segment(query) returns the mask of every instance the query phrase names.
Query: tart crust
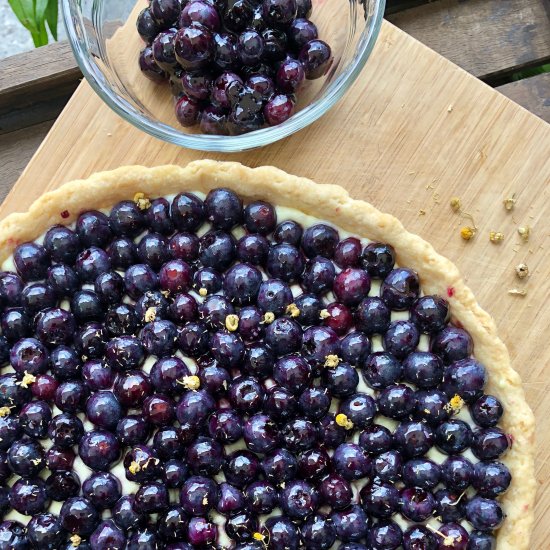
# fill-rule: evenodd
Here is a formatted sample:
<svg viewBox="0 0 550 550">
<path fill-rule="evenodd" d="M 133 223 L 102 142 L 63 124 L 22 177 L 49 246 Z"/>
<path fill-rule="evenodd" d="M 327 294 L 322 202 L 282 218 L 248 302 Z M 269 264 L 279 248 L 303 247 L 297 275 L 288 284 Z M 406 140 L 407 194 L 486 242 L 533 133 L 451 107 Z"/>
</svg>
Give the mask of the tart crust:
<svg viewBox="0 0 550 550">
<path fill-rule="evenodd" d="M 512 436 L 513 445 L 504 459 L 512 474 L 511 487 L 500 500 L 507 517 L 497 536 L 497 550 L 527 550 L 534 520 L 534 502 L 536 490 L 534 471 L 534 416 L 526 402 L 519 375 L 512 367 L 507 349 L 498 336 L 493 318 L 481 308 L 454 264 L 436 252 L 430 244 L 406 230 L 397 218 L 379 211 L 367 202 L 352 199 L 343 188 L 333 185 L 319 185 L 310 180 L 290 175 L 274 167 L 248 168 L 236 162 L 194 161 L 184 168 L 177 166 L 162 166 L 154 168 L 131 166 L 95 174 L 85 180 L 76 180 L 42 196 L 33 203 L 27 212 L 11 214 L 0 223 L 0 263 L 9 257 L 18 244 L 38 238 L 52 225 L 73 223 L 82 211 L 110 207 L 120 200 L 133 199 L 137 191 L 152 197 L 176 193 L 186 190 L 207 192 L 213 188 L 223 186 L 230 188 L 247 200 L 264 199 L 281 206 L 292 207 L 362 237 L 389 243 L 395 248 L 398 264 L 417 270 L 424 293 L 445 296 L 451 305 L 453 320 L 464 327 L 473 338 L 476 358 L 486 366 L 489 376 L 487 391 L 500 398 L 505 410 L 500 426 Z M 453 289 L 452 296 L 448 296 L 448 289 Z"/>
</svg>

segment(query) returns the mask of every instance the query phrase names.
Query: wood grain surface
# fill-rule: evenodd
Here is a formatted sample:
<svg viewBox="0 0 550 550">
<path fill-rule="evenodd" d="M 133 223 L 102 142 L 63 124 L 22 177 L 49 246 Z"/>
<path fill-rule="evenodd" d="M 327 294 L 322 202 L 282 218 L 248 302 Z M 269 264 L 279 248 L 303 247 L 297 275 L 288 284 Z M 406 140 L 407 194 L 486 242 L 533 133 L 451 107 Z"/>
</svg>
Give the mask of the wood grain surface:
<svg viewBox="0 0 550 550">
<path fill-rule="evenodd" d="M 550 15 L 546 4 L 548 0 L 438 0 L 387 16 L 390 21 L 433 49 L 474 75 L 487 80 L 503 73 L 509 73 L 525 67 L 544 63 L 550 59 Z"/>
<path fill-rule="evenodd" d="M 550 254 L 550 126 L 391 25 L 385 22 L 376 48 L 363 73 L 344 99 L 319 121 L 299 133 L 263 149 L 235 155 L 205 154 L 180 148 L 158 141 L 136 130 L 106 108 L 83 82 L 0 209 L 0 217 L 24 209 L 43 192 L 70 180 L 126 164 L 156 165 L 170 163 L 183 165 L 193 159 L 208 158 L 239 161 L 251 166 L 272 165 L 322 183 L 335 183 L 347 188 L 355 198 L 362 198 L 399 217 L 408 228 L 422 236 L 458 265 L 483 307 L 495 317 L 501 336 L 508 345 L 514 366 L 523 376 L 528 399 L 538 419 L 537 477 L 540 485 L 532 550 L 547 550 L 550 537 L 550 464 L 547 451 L 550 443 L 550 350 L 547 333 L 550 326 Z M 453 195 L 461 198 L 465 210 L 473 214 L 479 233 L 468 243 L 460 239 L 459 227 L 472 223 L 453 213 L 448 204 Z M 532 275 L 522 282 L 516 278 L 514 268 L 519 262 L 527 262 Z M 519 225 L 530 225 L 532 233 L 529 243 L 521 242 L 516 232 Z M 508 213 L 502 205 L 503 198 L 516 194 L 516 208 Z M 501 231 L 506 236 L 501 244 L 490 243 L 489 231 Z M 526 289 L 525 297 L 507 294 L 510 288 Z"/>
</svg>

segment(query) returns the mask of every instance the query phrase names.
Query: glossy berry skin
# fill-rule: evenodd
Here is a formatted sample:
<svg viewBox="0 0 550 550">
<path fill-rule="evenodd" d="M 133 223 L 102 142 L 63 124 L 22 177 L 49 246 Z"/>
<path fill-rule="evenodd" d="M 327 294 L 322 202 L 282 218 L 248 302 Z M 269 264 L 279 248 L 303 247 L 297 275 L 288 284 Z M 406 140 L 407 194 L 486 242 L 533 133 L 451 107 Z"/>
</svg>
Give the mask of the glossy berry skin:
<svg viewBox="0 0 550 550">
<path fill-rule="evenodd" d="M 208 478 L 198 476 L 194 476 L 186 480 L 180 492 L 180 503 L 186 513 L 196 516 L 206 514 L 215 505 L 217 490 L 216 483 Z"/>
<path fill-rule="evenodd" d="M 445 460 L 441 466 L 441 472 L 442 480 L 448 488 L 458 491 L 462 491 L 466 489 L 474 479 L 474 468 L 471 462 L 465 457 L 459 455 L 457 456 L 450 456 Z"/>
<path fill-rule="evenodd" d="M 8 454 L 8 463 L 12 471 L 16 474 L 26 478 L 36 477 L 45 466 L 44 455 L 44 449 L 38 441 L 26 438 L 13 443 L 10 448 Z"/>
<path fill-rule="evenodd" d="M 378 523 L 369 531 L 368 538 L 368 542 L 373 550 L 392 550 L 396 549 L 400 546 L 402 539 L 402 529 L 394 522 L 388 521 Z"/>
<path fill-rule="evenodd" d="M 307 546 L 321 550 L 325 550 L 330 548 L 336 540 L 336 533 L 332 523 L 326 515 L 322 514 L 316 514 L 308 519 L 301 527 L 301 531 L 304 542 Z"/>
<path fill-rule="evenodd" d="M 142 514 L 162 513 L 168 506 L 169 502 L 168 492 L 165 486 L 159 483 L 142 484 L 135 495 L 134 508 L 137 513 Z"/>
<path fill-rule="evenodd" d="M 266 514 L 271 513 L 274 508 L 278 505 L 279 498 L 278 493 L 274 486 L 263 480 L 250 484 L 245 490 L 244 494 L 250 511 L 255 514 Z"/>
<path fill-rule="evenodd" d="M 395 419 L 401 419 L 407 416 L 412 410 L 414 406 L 414 392 L 410 387 L 404 384 L 394 384 L 383 389 L 378 396 L 378 407 L 380 412 L 387 417 Z"/>
<path fill-rule="evenodd" d="M 332 458 L 335 471 L 349 481 L 366 477 L 370 474 L 371 468 L 371 461 L 363 449 L 354 443 L 344 443 L 336 449 Z"/>
<path fill-rule="evenodd" d="M 59 518 L 53 514 L 47 513 L 43 513 L 34 516 L 27 525 L 27 536 L 33 547 L 45 550 L 55 550 L 62 544 L 63 538 L 63 533 Z"/>
<path fill-rule="evenodd" d="M 504 519 L 504 514 L 499 504 L 494 500 L 481 497 L 475 496 L 466 503 L 466 517 L 476 530 L 488 531 L 496 529 L 501 525 Z"/>
<path fill-rule="evenodd" d="M 318 495 L 314 488 L 308 482 L 295 480 L 287 483 L 281 493 L 280 498 L 280 505 L 284 513 L 293 519 L 303 520 L 316 511 L 319 505 L 319 500 Z"/>
<path fill-rule="evenodd" d="M 496 541 L 494 537 L 490 534 L 486 532 L 478 531 L 472 531 L 469 536 L 468 550 L 495 550 L 496 546 Z"/>
<path fill-rule="evenodd" d="M 472 417 L 478 426 L 486 428 L 495 426 L 503 415 L 503 408 L 501 403 L 496 397 L 489 395 L 482 395 L 471 405 L 470 410 Z"/>
<path fill-rule="evenodd" d="M 404 454 L 410 457 L 419 457 L 426 453 L 432 446 L 434 439 L 434 435 L 432 429 L 426 424 L 422 422 L 416 422 L 401 422 L 394 432 L 394 436 L 396 447 L 402 450 Z"/>
<path fill-rule="evenodd" d="M 44 438 L 47 434 L 49 422 L 51 421 L 52 415 L 50 408 L 46 402 L 42 401 L 32 401 L 23 407 L 20 413 L 21 426 L 23 430 L 28 436 L 40 439 Z"/>
<path fill-rule="evenodd" d="M 384 334 L 390 325 L 391 315 L 390 307 L 381 299 L 376 297 L 367 297 L 359 304 L 355 312 L 355 323 L 356 329 L 363 332 L 368 335 L 375 334 Z"/>
<path fill-rule="evenodd" d="M 402 473 L 404 482 L 407 486 L 418 487 L 424 489 L 433 489 L 439 483 L 441 476 L 441 469 L 439 465 L 428 459 L 419 459 L 410 460 L 404 464 Z"/>
<path fill-rule="evenodd" d="M 204 437 L 200 437 L 187 448 L 186 461 L 190 466 L 191 470 L 198 475 L 211 476 L 217 473 L 221 469 L 223 460 L 223 449 L 221 445 L 212 439 Z"/>
<path fill-rule="evenodd" d="M 321 419 L 323 417 L 327 414 L 331 403 L 331 396 L 328 390 L 321 387 L 310 387 L 303 391 L 298 401 L 299 407 L 304 415 L 309 418 L 315 420 Z"/>
<path fill-rule="evenodd" d="M 403 534 L 403 548 L 406 550 L 437 550 L 438 544 L 433 534 L 428 528 L 421 525 L 413 525 L 406 530 Z"/>
<path fill-rule="evenodd" d="M 353 495 L 350 482 L 339 475 L 335 473 L 330 473 L 322 480 L 319 486 L 319 492 L 322 503 L 327 505 L 336 510 L 340 510 L 345 508 L 351 503 Z"/>
<path fill-rule="evenodd" d="M 341 511 L 336 511 L 331 514 L 331 519 L 338 539 L 347 542 L 359 541 L 367 535 L 369 523 L 369 520 L 363 509 L 359 505 L 355 504 L 350 507 Z"/>
<path fill-rule="evenodd" d="M 169 27 L 175 23 L 180 13 L 180 7 L 179 2 L 172 0 L 152 0 L 150 4 L 150 8 L 151 15 L 154 20 L 161 28 L 165 28 Z"/>
<path fill-rule="evenodd" d="M 310 41 L 316 39 L 318 36 L 317 26 L 309 20 L 304 18 L 297 18 L 290 24 L 289 33 L 289 38 L 293 47 L 299 50 Z"/>
<path fill-rule="evenodd" d="M 335 397 L 344 397 L 354 394 L 359 382 L 359 376 L 356 369 L 347 363 L 340 363 L 334 368 L 323 370 L 322 376 L 323 384 L 331 393 Z"/>
<path fill-rule="evenodd" d="M 331 461 L 329 455 L 324 450 L 319 448 L 320 449 L 311 449 L 304 452 L 299 456 L 298 465 L 298 475 L 304 479 L 321 479 L 329 470 Z"/>
<path fill-rule="evenodd" d="M 124 550 L 126 543 L 126 539 L 123 532 L 120 530 L 112 519 L 108 519 L 101 522 L 90 536 L 90 542 L 93 547 L 99 550 Z"/>
<path fill-rule="evenodd" d="M 32 281 L 45 278 L 49 264 L 48 253 L 44 247 L 33 242 L 18 245 L 13 254 L 13 259 L 18 273 L 23 280 L 28 281 Z"/>
<path fill-rule="evenodd" d="M 248 450 L 235 451 L 228 456 L 224 465 L 224 473 L 227 481 L 232 484 L 238 487 L 242 487 L 256 480 L 260 471 L 260 464 L 256 455 Z"/>
<path fill-rule="evenodd" d="M 418 276 L 414 271 L 404 268 L 398 268 L 393 270 L 385 277 L 380 290 L 380 294 L 383 300 L 387 303 L 390 308 L 400 311 L 409 309 L 417 298 L 420 290 Z"/>
<path fill-rule="evenodd" d="M 394 450 L 389 450 L 374 458 L 372 466 L 373 475 L 383 481 L 394 482 L 401 478 L 401 474 L 403 461 L 399 452 Z"/>
<path fill-rule="evenodd" d="M 486 382 L 487 375 L 485 367 L 480 363 L 473 359 L 463 359 L 452 363 L 446 368 L 442 388 L 450 398 L 456 394 L 469 403 L 481 395 Z"/>
<path fill-rule="evenodd" d="M 474 431 L 471 445 L 472 451 L 477 458 L 481 460 L 495 460 L 504 455 L 511 445 L 511 439 L 501 429 L 496 427 L 494 428 L 485 428 Z"/>
<path fill-rule="evenodd" d="M 366 485 L 360 490 L 360 497 L 361 503 L 364 509 L 368 514 L 377 518 L 389 518 L 397 511 L 399 502 L 399 490 L 391 484 L 377 481 Z"/>
<path fill-rule="evenodd" d="M 446 365 L 456 361 L 468 358 L 472 354 L 473 348 L 473 343 L 470 335 L 462 329 L 452 326 L 448 326 L 443 329 L 432 336 L 430 343 L 431 351 L 440 357 Z"/>
<path fill-rule="evenodd" d="M 415 522 L 421 522 L 426 520 L 434 513 L 436 506 L 436 502 L 431 492 L 425 490 L 417 487 L 408 487 L 401 490 L 400 495 L 400 510 L 403 516 Z"/>
<path fill-rule="evenodd" d="M 89 420 L 97 426 L 103 428 L 113 430 L 122 416 L 123 411 L 121 406 L 114 394 L 108 391 L 101 391 L 93 394 L 88 400 L 86 404 L 86 414 Z"/>
<path fill-rule="evenodd" d="M 299 60 L 303 65 L 305 73 L 307 79 L 311 80 L 319 78 L 327 72 L 332 62 L 332 55 L 330 46 L 325 42 L 314 38 L 305 44 L 300 51 L 299 56 Z"/>
<path fill-rule="evenodd" d="M 443 364 L 439 357 L 432 353 L 421 351 L 416 351 L 408 355 L 403 362 L 403 373 L 405 380 L 418 387 L 423 389 L 435 387 L 440 383 L 443 377 Z"/>
<path fill-rule="evenodd" d="M 485 497 L 494 498 L 506 492 L 511 482 L 511 475 L 507 467 L 503 462 L 480 462 L 475 464 L 473 468 L 472 485 L 480 495 Z"/>
<path fill-rule="evenodd" d="M 120 446 L 115 436 L 109 432 L 101 431 L 93 431 L 85 434 L 80 441 L 79 446 L 79 454 L 85 464 L 94 470 L 107 471 L 113 463 L 117 461 L 120 455 Z"/>
<path fill-rule="evenodd" d="M 299 546 L 300 537 L 298 529 L 294 523 L 286 516 L 272 516 L 266 520 L 265 526 L 270 534 L 270 539 L 272 544 L 280 548 L 287 548 L 290 550 L 297 550 Z"/>
<path fill-rule="evenodd" d="M 413 305 L 411 309 L 411 321 L 415 323 L 419 330 L 424 333 L 432 333 L 437 332 L 443 329 L 449 320 L 449 305 L 447 301 L 438 296 L 422 296 Z"/>
<path fill-rule="evenodd" d="M 402 360 L 415 350 L 419 342 L 420 335 L 415 325 L 409 321 L 395 321 L 390 323 L 387 331 L 383 338 L 385 350 Z"/>
<path fill-rule="evenodd" d="M 61 225 L 53 225 L 46 233 L 43 246 L 46 251 L 52 260 L 59 263 L 73 264 L 80 249 L 80 241 L 77 234 L 69 228 Z"/>
<path fill-rule="evenodd" d="M 39 478 L 32 479 L 20 479 L 13 484 L 10 490 L 9 497 L 10 504 L 13 509 L 22 514 L 32 516 L 45 511 L 50 503 L 45 490 L 45 484 L 43 480 Z"/>
<path fill-rule="evenodd" d="M 82 492 L 85 497 L 89 499 L 96 508 L 100 510 L 105 509 L 112 508 L 122 495 L 121 494 L 122 489 L 120 481 L 113 475 L 109 473 L 94 473 L 82 484 Z"/>
<path fill-rule="evenodd" d="M 48 429 L 48 433 L 50 438 L 54 444 L 62 448 L 68 448 L 78 443 L 84 433 L 84 428 L 81 420 L 75 415 L 66 413 L 55 416 L 49 424 Z"/>
<path fill-rule="evenodd" d="M 33 315 L 44 309 L 54 307 L 57 303 L 55 292 L 49 285 L 42 283 L 33 283 L 25 287 L 21 295 L 22 306 Z"/>
<path fill-rule="evenodd" d="M 100 519 L 98 512 L 89 500 L 84 497 L 73 497 L 64 502 L 61 508 L 60 515 L 61 524 L 64 530 L 70 533 L 78 534 L 84 536 L 90 535 L 94 530 Z"/>
<path fill-rule="evenodd" d="M 345 414 L 348 419 L 351 420 L 356 428 L 361 429 L 365 428 L 371 424 L 377 410 L 375 401 L 371 396 L 364 393 L 357 393 L 347 398 L 340 403 L 339 412 Z"/>
<path fill-rule="evenodd" d="M 456 454 L 460 453 L 470 446 L 472 439 L 472 432 L 469 426 L 464 421 L 456 419 L 452 419 L 441 424 L 435 431 L 435 444 L 444 452 L 451 454 Z"/>
<path fill-rule="evenodd" d="M 413 412 L 413 416 L 415 420 L 422 420 L 431 426 L 436 427 L 442 422 L 448 419 L 450 416 L 448 409 L 448 398 L 445 393 L 435 389 L 431 390 L 417 391 L 414 396 L 415 400 L 415 404 Z"/>
<path fill-rule="evenodd" d="M 261 465 L 262 470 L 266 479 L 271 483 L 277 485 L 293 479 L 297 475 L 298 464 L 295 456 L 289 451 L 283 448 L 279 448 L 274 451 L 263 458 Z"/>
<path fill-rule="evenodd" d="M 244 509 L 245 505 L 245 498 L 242 491 L 230 484 L 223 482 L 218 487 L 218 498 L 216 506 L 216 510 L 223 515 L 228 516 L 236 513 Z"/>
<path fill-rule="evenodd" d="M 373 389 L 384 389 L 398 382 L 402 374 L 402 365 L 395 356 L 387 352 L 376 352 L 367 356 L 362 364 L 362 368 L 361 372 L 366 383 Z"/>
<path fill-rule="evenodd" d="M 179 20 L 179 26 L 184 27 L 189 26 L 193 23 L 198 23 L 214 31 L 218 30 L 220 25 L 220 21 L 218 13 L 214 6 L 209 3 L 201 1 L 193 1 L 184 6 L 181 12 Z"/>
</svg>

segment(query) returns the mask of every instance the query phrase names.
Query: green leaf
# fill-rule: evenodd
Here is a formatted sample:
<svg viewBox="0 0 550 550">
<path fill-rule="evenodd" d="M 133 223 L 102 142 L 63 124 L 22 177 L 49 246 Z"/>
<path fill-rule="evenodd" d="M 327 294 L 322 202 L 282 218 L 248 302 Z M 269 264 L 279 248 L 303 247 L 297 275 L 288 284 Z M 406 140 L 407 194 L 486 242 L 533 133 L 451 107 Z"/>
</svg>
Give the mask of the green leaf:
<svg viewBox="0 0 550 550">
<path fill-rule="evenodd" d="M 31 34 L 35 47 L 43 46 L 48 44 L 49 39 L 45 23 L 42 19 L 39 26 L 35 31 L 31 31 Z"/>
<path fill-rule="evenodd" d="M 48 5 L 48 0 L 34 0 L 34 4 L 35 20 L 38 21 L 44 21 L 45 17 L 45 13 Z"/>
<path fill-rule="evenodd" d="M 53 37 L 57 42 L 58 38 L 57 28 L 58 26 L 58 0 L 49 0 L 48 3 L 45 14 L 46 21 Z"/>
<path fill-rule="evenodd" d="M 31 32 L 38 32 L 39 25 L 37 25 L 34 15 L 35 13 L 33 0 L 8 0 L 8 2 L 16 16 L 23 26 Z"/>
</svg>

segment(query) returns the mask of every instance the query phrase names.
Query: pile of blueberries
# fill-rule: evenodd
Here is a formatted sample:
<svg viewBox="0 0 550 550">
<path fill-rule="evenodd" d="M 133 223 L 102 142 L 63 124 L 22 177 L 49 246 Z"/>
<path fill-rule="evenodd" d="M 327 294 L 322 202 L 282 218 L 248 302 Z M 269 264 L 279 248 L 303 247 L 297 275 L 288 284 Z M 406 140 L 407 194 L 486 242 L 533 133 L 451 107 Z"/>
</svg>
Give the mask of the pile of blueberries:
<svg viewBox="0 0 550 550">
<path fill-rule="evenodd" d="M 333 59 L 328 43 L 318 39 L 318 28 L 308 19 L 312 6 L 310 0 L 152 0 L 137 18 L 138 32 L 147 45 L 140 53 L 139 64 L 144 75 L 157 82 L 169 81 L 173 93 L 177 99 L 175 110 L 179 122 L 186 127 L 198 124 L 204 134 L 238 135 L 262 128 L 266 123 L 271 126 L 281 124 L 293 114 L 297 94 L 305 79 L 315 79 L 325 75 Z"/>
<path fill-rule="evenodd" d="M 121 201 L 107 214 L 95 210 L 80 214 L 73 229 L 59 224 L 49 228 L 42 243 L 21 243 L 12 255 L 17 272 L 0 272 L 0 512 L 3 518 L 13 510 L 30 517 L 27 526 L 13 519 L 0 522 L 0 550 L 124 550 L 223 549 L 222 528 L 236 550 L 368 550 L 491 550 L 504 515 L 497 498 L 508 489 L 512 476 L 500 458 L 511 442 L 497 425 L 504 410 L 497 398 L 483 393 L 487 372 L 472 356 L 472 340 L 466 331 L 449 324 L 449 304 L 438 296 L 422 296 L 416 272 L 396 265 L 391 245 L 341 237 L 334 227 L 321 223 L 305 228 L 293 220 L 278 221 L 276 208 L 261 200 L 244 205 L 236 194 L 224 188 L 211 190 L 204 201 L 192 193 L 181 193 L 172 199 Z M 115 466 L 135 485 L 123 491 Z M 461 404 L 470 411 L 471 423 L 456 417 Z M 417 349 L 422 334 L 430 339 L 430 352 Z M 447 456 L 437 462 L 427 457 L 432 447 Z M 392 320 L 392 312 L 408 312 L 408 319 Z M 62 503 L 58 515 L 51 512 L 50 501 Z M 381 338 L 384 350 L 373 351 L 373 343 Z"/>
</svg>

